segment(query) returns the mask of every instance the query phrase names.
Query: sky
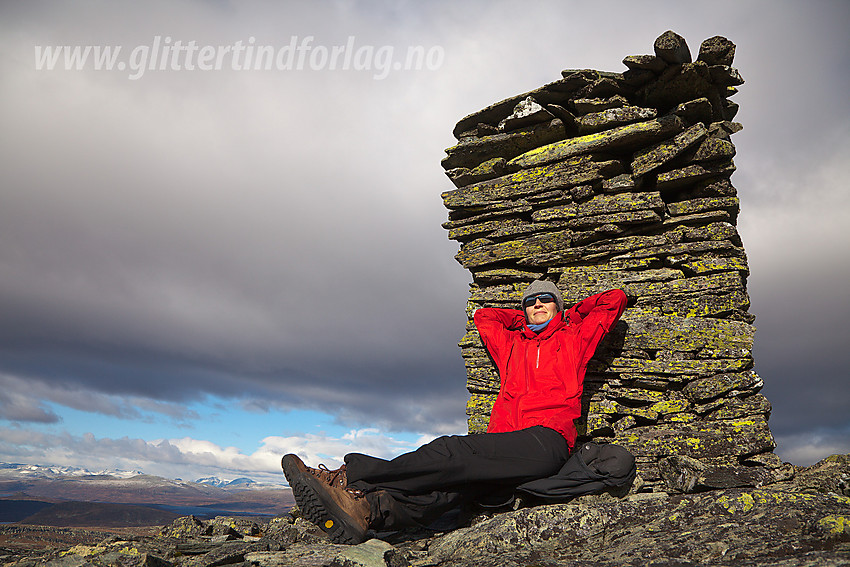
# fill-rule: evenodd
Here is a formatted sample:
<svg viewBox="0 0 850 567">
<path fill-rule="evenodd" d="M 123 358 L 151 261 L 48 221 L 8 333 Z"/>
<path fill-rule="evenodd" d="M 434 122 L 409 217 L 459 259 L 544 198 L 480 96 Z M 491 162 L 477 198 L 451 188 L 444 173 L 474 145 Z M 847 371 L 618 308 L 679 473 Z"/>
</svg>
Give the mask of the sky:
<svg viewBox="0 0 850 567">
<path fill-rule="evenodd" d="M 683 36 L 695 56 L 703 39 L 722 34 L 737 45 L 734 65 L 746 81 L 733 99 L 739 104 L 735 184 L 742 204 L 738 223 L 751 269 L 748 288 L 756 321 L 755 362 L 773 409 L 770 421 L 780 458 L 804 466 L 832 453 L 850 453 L 850 291 L 850 117 L 845 100 L 850 89 L 850 4 L 845 1 L 588 2 L 560 1 L 354 1 L 210 2 L 177 0 L 168 2 L 0 2 L 0 462 L 131 470 L 186 480 L 210 476 L 280 481 L 279 456 L 296 451 L 313 464 L 338 465 L 347 451 L 392 457 L 438 435 L 465 433 L 465 372 L 457 343 L 464 332 L 469 275 L 453 258 L 458 248 L 440 225 L 448 218 L 439 194 L 454 188 L 439 166 L 457 120 L 488 105 L 558 79 L 566 67 L 624 72 L 623 57 L 652 53 L 654 39 L 669 29 Z M 59 46 L 90 48 L 86 65 L 67 64 Z M 93 54 L 119 53 L 96 68 Z"/>
</svg>

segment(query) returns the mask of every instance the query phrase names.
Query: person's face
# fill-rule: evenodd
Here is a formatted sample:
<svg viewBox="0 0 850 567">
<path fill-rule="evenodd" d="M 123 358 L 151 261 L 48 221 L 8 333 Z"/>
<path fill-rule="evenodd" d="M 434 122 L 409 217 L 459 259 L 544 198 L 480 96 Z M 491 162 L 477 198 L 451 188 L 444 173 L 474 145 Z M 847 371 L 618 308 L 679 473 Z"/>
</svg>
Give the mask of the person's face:
<svg viewBox="0 0 850 567">
<path fill-rule="evenodd" d="M 557 304 L 552 296 L 548 294 L 544 294 L 529 299 L 523 304 L 527 306 L 525 309 L 527 320 L 530 324 L 541 324 L 546 322 L 552 318 L 557 311 Z"/>
</svg>

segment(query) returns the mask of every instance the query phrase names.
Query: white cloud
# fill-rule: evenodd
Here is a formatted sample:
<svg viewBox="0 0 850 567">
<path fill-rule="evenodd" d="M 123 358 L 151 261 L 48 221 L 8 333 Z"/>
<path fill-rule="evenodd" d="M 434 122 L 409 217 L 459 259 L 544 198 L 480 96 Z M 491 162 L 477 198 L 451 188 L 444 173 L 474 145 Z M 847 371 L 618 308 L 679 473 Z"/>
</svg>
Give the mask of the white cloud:
<svg viewBox="0 0 850 567">
<path fill-rule="evenodd" d="M 210 441 L 188 437 L 157 440 L 98 438 L 91 434 L 74 436 L 64 433 L 54 434 L 25 429 L 2 429 L 0 433 L 0 461 L 71 466 L 83 466 L 90 469 L 142 470 L 146 473 L 171 478 L 179 477 L 190 480 L 206 476 L 218 476 L 227 480 L 246 475 L 259 481 L 281 482 L 280 459 L 285 453 L 295 453 L 302 457 L 308 465 L 317 466 L 322 463 L 333 469 L 342 464 L 344 455 L 353 452 L 363 452 L 377 457 L 390 458 L 414 449 L 418 446 L 395 438 L 376 429 L 352 430 L 339 438 L 315 434 L 285 437 L 270 436 L 261 440 L 259 448 L 250 454 L 235 447 L 222 447 Z"/>
<path fill-rule="evenodd" d="M 409 442 L 400 441 L 373 428 L 368 429 L 353 430 L 339 438 L 332 438 L 309 434 L 295 437 L 268 437 L 263 440 L 264 447 L 257 452 L 269 455 L 277 455 L 278 460 L 283 454 L 292 453 L 299 455 L 309 465 L 314 466 L 323 463 L 332 468 L 342 464 L 344 455 L 353 452 L 364 453 L 376 457 L 390 459 L 400 454 L 417 448 Z"/>
</svg>

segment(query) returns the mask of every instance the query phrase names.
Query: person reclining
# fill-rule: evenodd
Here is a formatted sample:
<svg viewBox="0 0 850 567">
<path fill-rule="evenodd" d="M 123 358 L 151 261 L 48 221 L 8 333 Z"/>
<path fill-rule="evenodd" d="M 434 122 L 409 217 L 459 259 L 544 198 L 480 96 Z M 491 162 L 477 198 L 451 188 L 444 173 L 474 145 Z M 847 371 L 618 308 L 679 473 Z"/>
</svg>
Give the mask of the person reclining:
<svg viewBox="0 0 850 567">
<path fill-rule="evenodd" d="M 501 385 L 491 413 L 487 434 L 442 436 L 413 451 L 388 460 L 357 453 L 346 454 L 341 469 L 308 468 L 298 456 L 289 453 L 282 458 L 282 467 L 303 516 L 323 529 L 335 543 L 361 543 L 370 531 L 393 531 L 412 526 L 424 527 L 462 503 L 495 497 L 509 497 L 520 484 L 555 475 L 568 459 L 577 437 L 574 420 L 580 416 L 583 382 L 587 365 L 600 341 L 616 323 L 626 307 L 626 295 L 618 288 L 594 295 L 565 310 L 561 293 L 553 282 L 536 280 L 524 290 L 520 309 L 480 308 L 474 314 L 474 323 L 499 372 Z"/>
</svg>

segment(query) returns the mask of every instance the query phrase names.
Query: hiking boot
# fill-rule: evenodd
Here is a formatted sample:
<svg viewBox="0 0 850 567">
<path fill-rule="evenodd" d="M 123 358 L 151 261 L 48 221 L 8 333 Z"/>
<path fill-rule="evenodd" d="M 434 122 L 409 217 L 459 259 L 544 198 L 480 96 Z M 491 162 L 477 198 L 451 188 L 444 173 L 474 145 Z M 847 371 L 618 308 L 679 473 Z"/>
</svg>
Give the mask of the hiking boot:
<svg viewBox="0 0 850 567">
<path fill-rule="evenodd" d="M 348 490 L 327 484 L 312 474 L 296 455 L 285 455 L 282 460 L 283 471 L 289 483 L 296 501 L 304 517 L 316 525 L 326 533 L 334 543 L 347 544 L 359 544 L 367 539 L 366 535 L 369 529 L 370 507 L 362 492 L 350 489 Z"/>
<path fill-rule="evenodd" d="M 285 469 L 284 460 L 291 460 L 291 465 L 315 477 L 326 485 L 344 489 L 347 485 L 346 466 L 344 463 L 339 469 L 332 470 L 321 463 L 318 468 L 308 467 L 297 455 L 289 454 L 283 457 L 281 461 L 281 466 Z"/>
</svg>

